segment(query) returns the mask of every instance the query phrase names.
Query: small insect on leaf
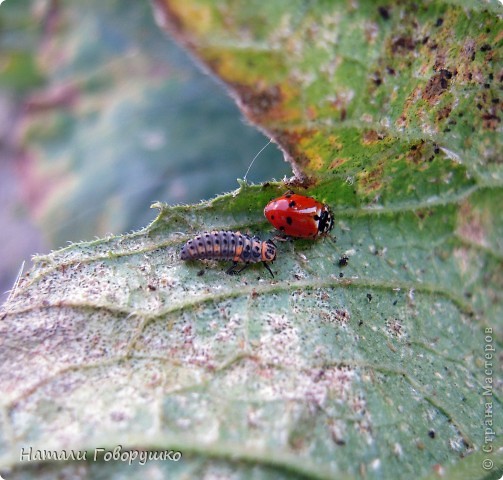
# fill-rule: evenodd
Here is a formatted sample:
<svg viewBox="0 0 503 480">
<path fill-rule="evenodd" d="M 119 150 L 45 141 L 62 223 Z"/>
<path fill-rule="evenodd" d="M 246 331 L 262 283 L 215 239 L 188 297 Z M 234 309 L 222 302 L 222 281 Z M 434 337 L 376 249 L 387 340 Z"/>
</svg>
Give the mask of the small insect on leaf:
<svg viewBox="0 0 503 480">
<path fill-rule="evenodd" d="M 274 227 L 287 236 L 298 238 L 310 238 L 314 239 L 320 236 L 325 236 L 332 230 L 334 223 L 334 217 L 329 207 L 313 198 L 289 192 L 282 196 L 272 200 L 267 204 L 264 210 L 264 214 L 267 219 Z"/>
<path fill-rule="evenodd" d="M 274 276 L 268 264 L 273 262 L 276 257 L 276 247 L 271 240 L 263 241 L 256 237 L 251 237 L 245 234 L 239 232 L 225 231 L 213 231 L 211 232 L 205 232 L 188 241 L 183 247 L 181 251 L 181 260 L 198 260 L 208 259 L 223 260 L 233 260 L 233 265 L 225 272 L 229 274 L 238 274 L 253 263 L 262 262 L 272 276 Z M 244 263 L 244 266 L 238 270 L 236 270 L 238 263 Z"/>
</svg>

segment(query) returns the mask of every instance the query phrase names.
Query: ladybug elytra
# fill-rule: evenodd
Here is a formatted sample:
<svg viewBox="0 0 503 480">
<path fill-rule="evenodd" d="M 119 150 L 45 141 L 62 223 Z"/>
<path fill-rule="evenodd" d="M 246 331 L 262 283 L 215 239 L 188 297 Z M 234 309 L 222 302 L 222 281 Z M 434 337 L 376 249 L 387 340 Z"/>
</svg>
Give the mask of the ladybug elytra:
<svg viewBox="0 0 503 480">
<path fill-rule="evenodd" d="M 334 217 L 329 207 L 310 197 L 289 192 L 279 197 L 272 200 L 267 204 L 264 210 L 264 214 L 267 219 L 274 227 L 287 236 L 299 238 L 316 238 L 319 236 L 327 235 L 333 227 L 334 223 Z"/>
</svg>

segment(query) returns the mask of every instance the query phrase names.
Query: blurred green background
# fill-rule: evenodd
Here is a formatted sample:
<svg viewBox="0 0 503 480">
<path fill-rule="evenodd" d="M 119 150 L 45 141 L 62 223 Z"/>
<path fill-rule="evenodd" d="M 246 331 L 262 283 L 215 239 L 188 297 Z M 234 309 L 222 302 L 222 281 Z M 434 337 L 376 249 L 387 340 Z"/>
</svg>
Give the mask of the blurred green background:
<svg viewBox="0 0 503 480">
<path fill-rule="evenodd" d="M 148 0 L 125 2 L 118 0 L 75 2 L 60 0 L 7 0 L 0 7 L 0 196 L 3 207 L 0 211 L 0 303 L 6 299 L 4 292 L 11 287 L 22 262 L 32 255 L 65 246 L 70 241 L 87 240 L 110 233 L 118 234 L 146 226 L 157 214 L 148 207 L 156 200 L 172 203 L 192 203 L 237 188 L 236 178 L 242 178 L 255 155 L 269 140 L 246 123 L 224 86 L 198 68 L 192 59 L 156 26 Z M 253 166 L 247 180 L 257 182 L 293 174 L 276 146 L 269 145 Z"/>
</svg>

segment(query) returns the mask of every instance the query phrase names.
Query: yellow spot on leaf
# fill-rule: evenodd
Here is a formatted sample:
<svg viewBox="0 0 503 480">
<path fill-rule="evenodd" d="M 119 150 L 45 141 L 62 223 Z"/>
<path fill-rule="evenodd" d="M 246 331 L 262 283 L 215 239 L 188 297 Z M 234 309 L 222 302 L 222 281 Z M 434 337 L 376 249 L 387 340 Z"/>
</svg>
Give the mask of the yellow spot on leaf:
<svg viewBox="0 0 503 480">
<path fill-rule="evenodd" d="M 328 138 L 328 142 L 329 144 L 333 149 L 340 150 L 343 148 L 343 144 L 339 141 L 339 137 L 335 135 L 330 135 Z"/>
<path fill-rule="evenodd" d="M 216 19 L 213 16 L 212 9 L 208 6 L 198 3 L 197 6 L 190 3 L 165 2 L 166 6 L 170 11 L 172 18 L 176 18 L 178 23 L 182 24 L 183 28 L 191 31 L 198 36 L 203 36 L 217 28 L 214 24 Z"/>
</svg>

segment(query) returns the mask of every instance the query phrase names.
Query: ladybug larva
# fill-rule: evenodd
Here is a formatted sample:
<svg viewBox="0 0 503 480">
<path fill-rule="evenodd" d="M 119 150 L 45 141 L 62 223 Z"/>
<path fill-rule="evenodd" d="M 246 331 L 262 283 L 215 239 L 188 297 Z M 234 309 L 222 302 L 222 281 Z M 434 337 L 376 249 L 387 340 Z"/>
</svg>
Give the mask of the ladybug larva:
<svg viewBox="0 0 503 480">
<path fill-rule="evenodd" d="M 329 207 L 310 197 L 289 192 L 279 197 L 274 199 L 269 202 L 264 209 L 264 214 L 267 219 L 274 227 L 287 236 L 299 238 L 315 238 L 326 235 L 330 232 L 334 224 L 334 217 Z"/>
<path fill-rule="evenodd" d="M 262 262 L 273 277 L 274 276 L 268 264 L 274 261 L 276 257 L 276 247 L 271 240 L 263 241 L 256 237 L 251 237 L 245 234 L 239 232 L 225 231 L 214 231 L 203 233 L 188 241 L 183 247 L 181 251 L 181 260 L 206 259 L 227 260 L 231 260 L 235 263 L 225 272 L 229 274 L 238 274 L 246 268 L 252 263 Z M 237 271 L 236 267 L 238 263 L 244 263 L 245 265 Z"/>
</svg>

